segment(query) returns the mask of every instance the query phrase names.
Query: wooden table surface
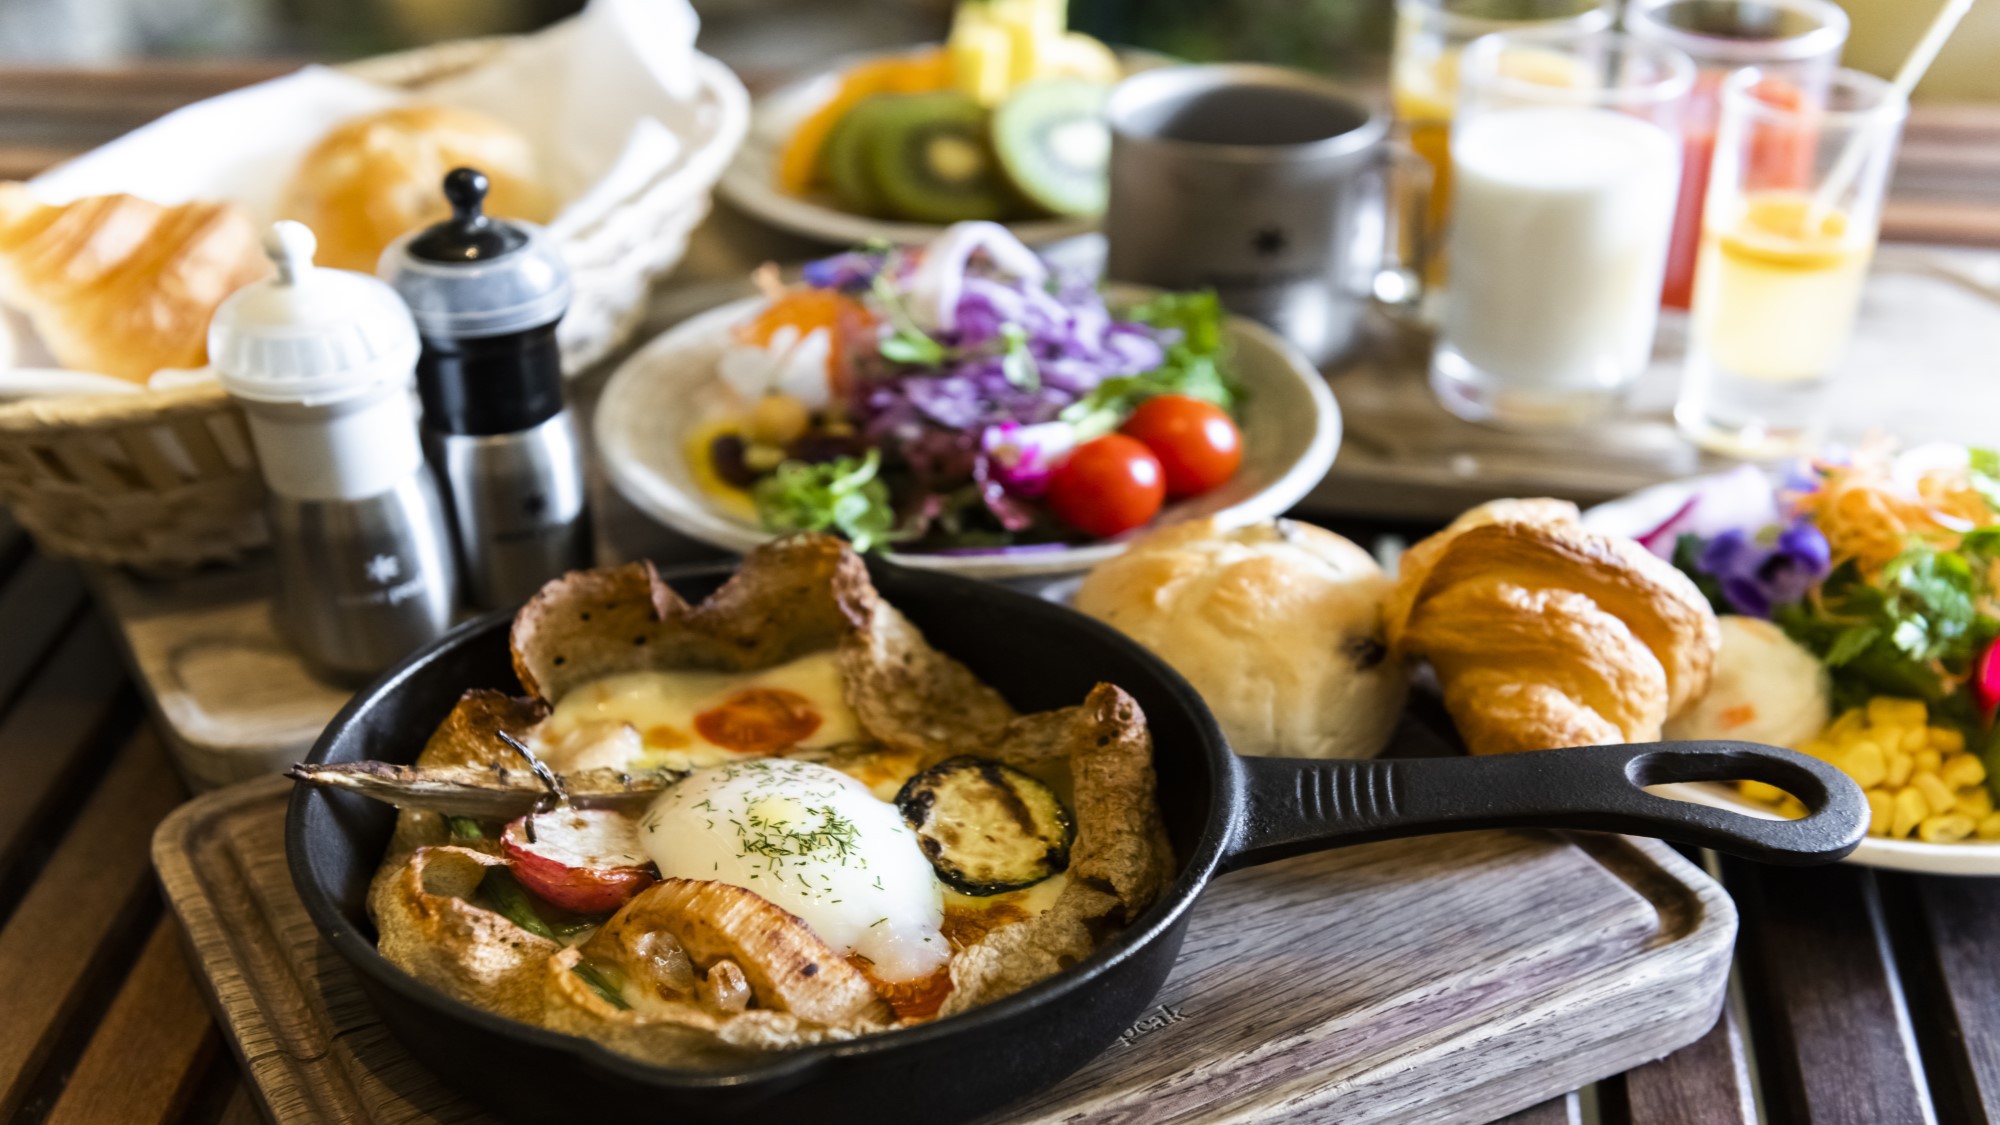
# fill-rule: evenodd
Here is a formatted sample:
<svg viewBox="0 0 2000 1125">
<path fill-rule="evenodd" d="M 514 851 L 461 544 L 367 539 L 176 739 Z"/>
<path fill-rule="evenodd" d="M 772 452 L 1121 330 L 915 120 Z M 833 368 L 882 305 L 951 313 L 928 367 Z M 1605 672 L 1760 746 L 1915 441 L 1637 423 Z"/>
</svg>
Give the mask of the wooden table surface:
<svg viewBox="0 0 2000 1125">
<path fill-rule="evenodd" d="M 75 567 L 38 556 L 12 525 L 0 520 L 0 1026 L 0 1120 L 61 1123 L 254 1122 L 260 1117 L 185 962 L 176 925 L 164 915 L 147 856 L 152 828 L 185 795 Z M 1510 1118 L 1521 1125 L 1597 1120 L 1612 1125 L 1712 1125 L 1756 1121 L 1867 1125 L 2000 1121 L 2000 960 L 1982 944 L 2000 932 L 2000 882 L 1877 874 L 1854 867 L 1780 871 L 1726 861 L 1714 869 L 1742 907 L 1738 996 L 1707 1037 L 1669 1057 Z M 211 66 L 0 72 L 0 177 L 23 177 L 186 102 L 288 69 L 262 62 Z M 1884 237 L 2000 246 L 2000 109 L 1920 106 L 1911 121 Z M 1381 525 L 1343 527 L 1362 538 Z"/>
</svg>

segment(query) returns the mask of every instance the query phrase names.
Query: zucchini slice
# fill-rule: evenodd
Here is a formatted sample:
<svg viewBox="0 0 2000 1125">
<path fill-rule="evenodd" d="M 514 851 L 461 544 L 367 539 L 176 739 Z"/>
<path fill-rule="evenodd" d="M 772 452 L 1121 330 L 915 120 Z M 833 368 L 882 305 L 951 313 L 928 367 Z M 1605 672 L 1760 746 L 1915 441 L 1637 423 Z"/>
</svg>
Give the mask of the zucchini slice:
<svg viewBox="0 0 2000 1125">
<path fill-rule="evenodd" d="M 944 761 L 908 779 L 894 801 L 942 881 L 966 895 L 987 896 L 1031 886 L 1066 869 L 1075 829 L 1071 813 L 1049 787 L 1026 773 L 992 759 L 960 755 Z"/>
</svg>

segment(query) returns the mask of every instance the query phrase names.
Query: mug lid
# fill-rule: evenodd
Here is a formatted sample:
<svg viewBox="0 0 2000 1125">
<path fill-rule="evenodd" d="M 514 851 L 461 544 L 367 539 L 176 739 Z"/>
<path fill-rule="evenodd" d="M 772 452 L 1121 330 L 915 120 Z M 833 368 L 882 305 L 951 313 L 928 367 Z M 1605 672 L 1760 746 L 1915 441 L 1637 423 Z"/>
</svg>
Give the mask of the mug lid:
<svg viewBox="0 0 2000 1125">
<path fill-rule="evenodd" d="M 569 305 L 571 289 L 567 268 L 543 231 L 533 224 L 498 219 L 484 214 L 483 205 L 490 186 L 486 176 L 473 168 L 457 168 L 445 176 L 442 191 L 454 210 L 451 218 L 401 237 L 384 252 L 378 272 L 405 299 L 423 336 L 434 338 L 479 337 L 509 334 L 547 325 L 559 320 Z"/>
<path fill-rule="evenodd" d="M 421 347 L 409 311 L 392 288 L 365 274 L 313 265 L 316 240 L 305 224 L 280 220 L 266 234 L 263 248 L 276 267 L 276 275 L 243 287 L 218 306 L 208 329 L 208 351 L 219 381 L 232 396 L 252 401 L 319 405 L 363 394 L 384 385 L 409 382 Z"/>
</svg>

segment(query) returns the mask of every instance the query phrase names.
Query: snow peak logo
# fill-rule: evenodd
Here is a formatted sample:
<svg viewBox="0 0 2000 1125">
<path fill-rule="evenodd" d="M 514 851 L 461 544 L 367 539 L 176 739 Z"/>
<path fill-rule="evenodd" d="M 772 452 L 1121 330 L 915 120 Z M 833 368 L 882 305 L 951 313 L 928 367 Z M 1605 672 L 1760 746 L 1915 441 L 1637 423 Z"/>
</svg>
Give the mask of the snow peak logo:
<svg viewBox="0 0 2000 1125">
<path fill-rule="evenodd" d="M 1120 1042 L 1127 1047 L 1134 1047 L 1139 1038 L 1149 1033 L 1183 1021 L 1189 1018 L 1180 1006 L 1161 1004 L 1119 1034 Z"/>
</svg>

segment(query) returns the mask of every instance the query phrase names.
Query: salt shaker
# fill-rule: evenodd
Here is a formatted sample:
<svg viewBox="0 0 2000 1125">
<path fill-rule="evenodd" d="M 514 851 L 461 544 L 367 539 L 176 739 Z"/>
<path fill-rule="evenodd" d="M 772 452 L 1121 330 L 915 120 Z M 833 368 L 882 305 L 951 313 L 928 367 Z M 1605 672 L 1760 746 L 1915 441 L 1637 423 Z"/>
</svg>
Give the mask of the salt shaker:
<svg viewBox="0 0 2000 1125">
<path fill-rule="evenodd" d="M 210 325 L 208 347 L 219 381 L 245 412 L 268 492 L 267 509 L 277 567 L 277 618 L 282 631 L 316 672 L 349 683 L 370 677 L 445 631 L 452 622 L 457 582 L 440 496 L 421 451 L 411 384 L 420 345 L 410 313 L 393 290 L 369 275 L 313 266 L 314 235 L 302 223 L 276 223 L 265 241 L 277 275 L 241 289 L 219 307 Z"/>
<path fill-rule="evenodd" d="M 581 451 L 571 415 L 565 408 L 556 326 L 567 310 L 571 291 L 567 270 L 545 235 L 532 225 L 495 219 L 482 213 L 488 180 L 478 171 L 462 167 L 448 174 L 442 188 L 454 212 L 450 219 L 400 239 L 385 252 L 380 271 L 410 306 L 424 344 L 418 370 L 425 448 L 444 487 L 470 601 L 487 609 L 518 605 L 550 579 L 592 562 Z"/>
</svg>

